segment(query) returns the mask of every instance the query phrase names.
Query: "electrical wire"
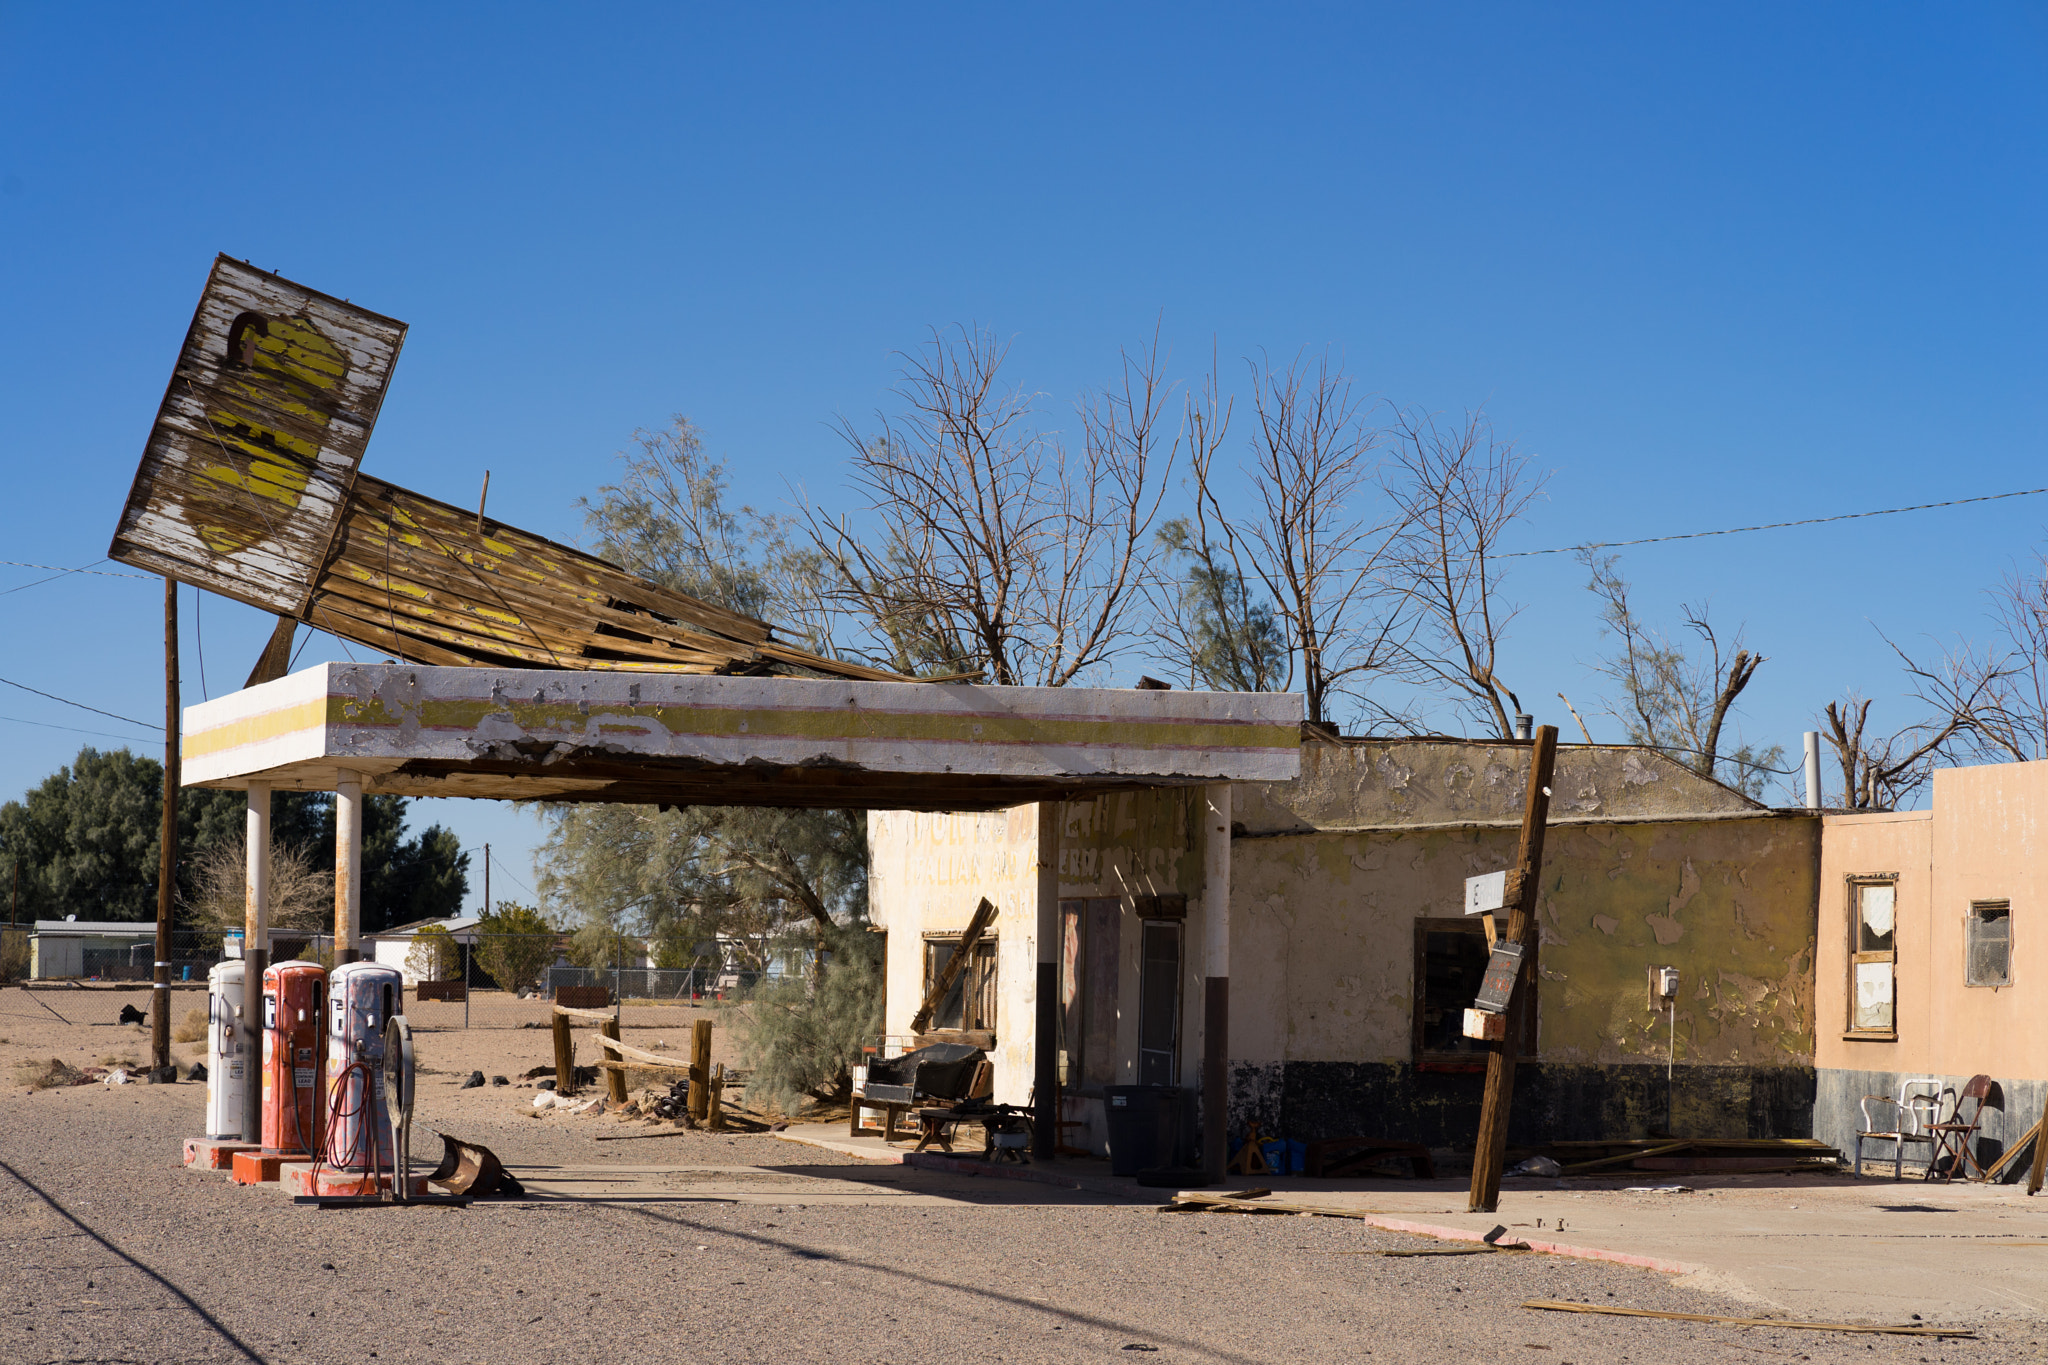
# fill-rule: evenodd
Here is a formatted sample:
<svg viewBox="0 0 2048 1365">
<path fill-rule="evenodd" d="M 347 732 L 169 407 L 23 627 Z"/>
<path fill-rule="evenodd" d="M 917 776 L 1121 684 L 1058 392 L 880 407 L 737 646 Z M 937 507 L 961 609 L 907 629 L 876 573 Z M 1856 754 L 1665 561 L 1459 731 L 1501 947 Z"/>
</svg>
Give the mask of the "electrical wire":
<svg viewBox="0 0 2048 1365">
<path fill-rule="evenodd" d="M 144 737 L 119 735 L 114 733 L 89 730 L 76 727 L 70 727 L 9 716 L 0 715 L 0 721 L 30 725 L 101 737 L 138 741 Z"/>
<path fill-rule="evenodd" d="M 203 624 L 201 613 L 204 593 L 194 587 L 194 634 L 202 685 L 202 700 L 210 700 L 210 692 L 207 686 L 203 642 Z"/>
<path fill-rule="evenodd" d="M 156 578 L 156 575 L 138 574 L 99 570 L 90 566 L 109 561 L 104 557 L 86 566 L 73 568 L 44 564 L 0 559 L 0 565 L 48 570 L 55 570 L 60 577 L 71 574 L 85 573 L 100 576 L 148 580 Z"/>
<path fill-rule="evenodd" d="M 537 902 L 539 898 L 536 892 L 515 874 L 514 875 L 493 852 L 489 857 L 489 862 L 505 875 L 521 886 L 524 891 Z"/>
<path fill-rule="evenodd" d="M 160 731 L 160 727 L 153 724 L 78 703 L 5 678 L 0 676 L 0 683 L 27 692 L 83 710 L 138 726 L 149 731 Z"/>
<path fill-rule="evenodd" d="M 1531 551 L 1501 553 L 1497 558 L 1531 557 L 1605 548 L 1617 548 L 1820 524 L 1950 507 L 2048 493 L 2047 487 L 1914 505 L 1717 530 L 1649 537 L 1613 542 L 1590 542 L 1578 545 Z"/>
</svg>

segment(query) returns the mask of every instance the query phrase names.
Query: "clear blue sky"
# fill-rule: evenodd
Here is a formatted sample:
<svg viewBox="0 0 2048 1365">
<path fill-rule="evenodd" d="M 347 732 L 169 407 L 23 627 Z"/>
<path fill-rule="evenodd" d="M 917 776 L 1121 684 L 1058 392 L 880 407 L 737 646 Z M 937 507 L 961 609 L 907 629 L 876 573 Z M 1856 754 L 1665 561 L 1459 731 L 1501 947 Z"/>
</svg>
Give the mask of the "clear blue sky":
<svg viewBox="0 0 2048 1365">
<path fill-rule="evenodd" d="M 893 7 L 393 8 L 0 6 L 0 558 L 74 567 L 101 557 L 212 254 L 224 250 L 412 324 L 366 469 L 463 504 L 490 467 L 493 513 L 559 539 L 581 534 L 573 502 L 606 478 L 632 430 L 687 412 L 732 463 L 740 497 L 773 504 L 790 482 L 843 501 L 835 419 L 885 403 L 897 352 L 934 327 L 975 320 L 1015 339 L 1015 376 L 1061 405 L 1160 320 L 1180 373 L 1263 349 L 1335 346 L 1367 391 L 1441 410 L 1481 403 L 1554 477 L 1521 535 L 1527 549 L 1745 524 L 2037 487 L 2043 478 L 2045 20 L 2038 7 L 1767 6 Z M 1982 629 L 1981 590 L 2044 538 L 2048 498 L 1629 551 L 1640 606 L 1673 626 L 1678 602 L 1703 597 L 1768 655 L 1740 719 L 1748 738 L 1796 747 L 1822 703 L 1853 686 L 1879 698 L 1877 724 L 1904 723 L 1899 677 L 1872 623 L 1901 638 Z M 0 565 L 0 676 L 139 719 L 161 714 L 158 586 L 84 575 L 14 592 L 41 574 Z M 1524 604 L 1502 671 L 1548 721 L 1561 688 L 1592 715 L 1601 638 L 1577 566 L 1557 557 L 1520 562 L 1510 589 Z M 135 730 L 0 687 L 0 796 L 16 796 L 96 738 L 25 723 Z M 254 611 L 185 596 L 188 697 L 233 689 L 266 632 Z M 527 882 L 532 820 L 482 803 L 443 802 L 419 813 L 498 844 Z"/>
</svg>

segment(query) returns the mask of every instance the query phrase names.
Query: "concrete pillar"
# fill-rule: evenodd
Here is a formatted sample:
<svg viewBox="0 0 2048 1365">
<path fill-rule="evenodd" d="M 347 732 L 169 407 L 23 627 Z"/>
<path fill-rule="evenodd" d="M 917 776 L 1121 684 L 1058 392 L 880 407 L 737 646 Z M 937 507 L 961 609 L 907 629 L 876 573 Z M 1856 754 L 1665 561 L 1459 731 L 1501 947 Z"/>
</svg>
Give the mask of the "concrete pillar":
<svg viewBox="0 0 2048 1365">
<path fill-rule="evenodd" d="M 1228 1102 L 1230 923 L 1232 786 L 1223 782 L 1203 788 L 1202 898 L 1204 971 L 1203 1054 L 1201 1078 L 1203 1169 L 1220 1178 L 1227 1161 Z"/>
<path fill-rule="evenodd" d="M 362 848 L 362 782 L 360 774 L 344 770 L 338 774 L 336 789 L 336 840 L 334 945 L 336 965 L 360 959 Z"/>
<path fill-rule="evenodd" d="M 1056 1153 L 1058 1132 L 1055 1096 L 1057 1092 L 1058 1003 L 1060 935 L 1058 860 L 1060 801 L 1046 801 L 1037 805 L 1035 970 L 1034 1103 L 1033 1155 L 1038 1160 L 1052 1160 Z"/>
<path fill-rule="evenodd" d="M 270 785 L 265 781 L 251 781 L 247 788 L 244 951 L 245 969 L 241 1026 L 245 1051 L 243 1142 L 260 1142 L 262 1089 L 260 1083 L 263 1028 L 263 977 L 269 958 L 270 840 Z"/>
</svg>

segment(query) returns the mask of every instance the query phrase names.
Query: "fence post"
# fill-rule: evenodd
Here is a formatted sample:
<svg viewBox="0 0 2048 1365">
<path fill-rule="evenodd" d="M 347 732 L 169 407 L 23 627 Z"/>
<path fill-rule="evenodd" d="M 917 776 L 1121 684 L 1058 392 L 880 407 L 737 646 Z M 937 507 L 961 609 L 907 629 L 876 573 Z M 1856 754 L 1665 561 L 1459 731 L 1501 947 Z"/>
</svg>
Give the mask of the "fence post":
<svg viewBox="0 0 2048 1365">
<path fill-rule="evenodd" d="M 624 1069 L 605 1068 L 607 1095 L 612 1104 L 623 1105 L 628 1097 Z M 600 1025 L 600 1031 L 603 1036 L 618 1042 L 620 1038 L 620 1025 L 616 1016 Z M 623 1054 L 613 1057 L 604 1049 L 600 1047 L 601 1060 L 609 1060 L 623 1064 Z"/>
<path fill-rule="evenodd" d="M 575 1094 L 573 1051 L 570 1019 L 556 1006 L 552 1018 L 556 1070 L 557 1094 Z"/>
<path fill-rule="evenodd" d="M 694 1020 L 693 1031 L 688 1106 L 691 1117 L 700 1122 L 708 1121 L 710 1109 L 710 1079 L 713 1021 L 706 1019 Z"/>
</svg>

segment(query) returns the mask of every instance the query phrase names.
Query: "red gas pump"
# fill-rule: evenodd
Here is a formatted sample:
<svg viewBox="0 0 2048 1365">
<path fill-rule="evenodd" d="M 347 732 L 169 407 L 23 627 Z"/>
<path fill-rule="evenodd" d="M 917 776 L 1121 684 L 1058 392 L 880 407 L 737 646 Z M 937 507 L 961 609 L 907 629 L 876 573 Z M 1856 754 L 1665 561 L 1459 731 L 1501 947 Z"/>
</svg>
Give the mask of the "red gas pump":
<svg viewBox="0 0 2048 1365">
<path fill-rule="evenodd" d="M 313 962 L 291 961 L 269 966 L 263 976 L 263 1022 L 261 1116 L 261 1143 L 268 1153 L 318 1155 L 322 1128 L 318 1084 L 327 976 L 326 969 Z"/>
</svg>

